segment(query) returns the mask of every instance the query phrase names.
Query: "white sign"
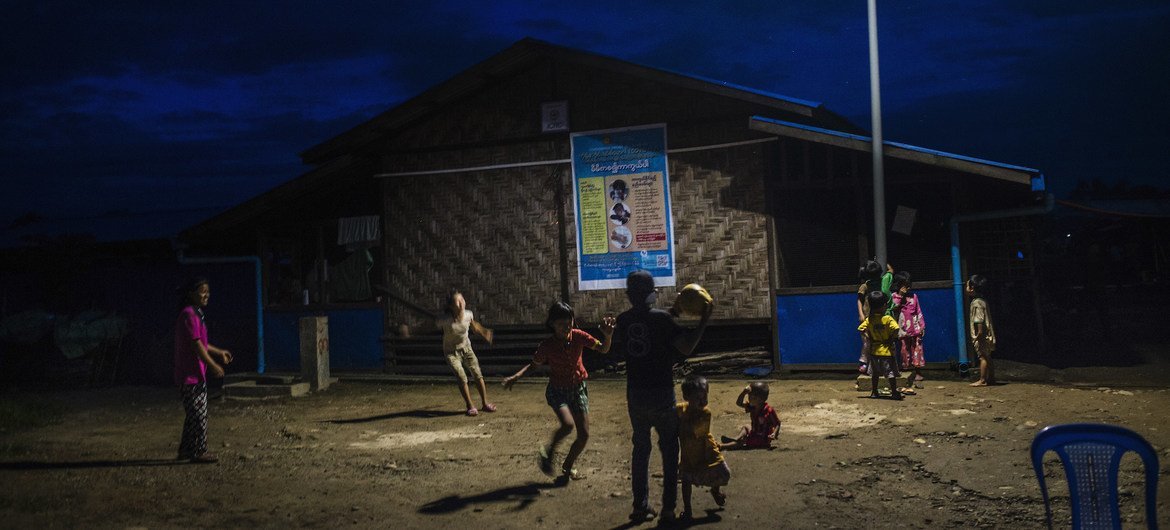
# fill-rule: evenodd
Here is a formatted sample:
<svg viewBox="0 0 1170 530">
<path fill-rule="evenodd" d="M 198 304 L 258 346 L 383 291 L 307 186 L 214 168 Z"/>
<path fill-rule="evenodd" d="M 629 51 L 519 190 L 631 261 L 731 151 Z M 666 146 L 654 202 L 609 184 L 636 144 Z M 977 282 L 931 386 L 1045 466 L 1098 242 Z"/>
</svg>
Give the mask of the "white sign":
<svg viewBox="0 0 1170 530">
<path fill-rule="evenodd" d="M 542 132 L 563 132 L 569 130 L 568 109 L 568 105 L 567 101 L 559 101 L 542 103 Z"/>
<path fill-rule="evenodd" d="M 578 270 L 578 286 L 581 291 L 625 288 L 626 276 L 635 269 L 651 272 L 656 286 L 674 286 L 676 281 L 674 258 L 673 224 L 670 203 L 665 124 L 648 125 L 570 134 L 577 232 Z"/>
</svg>

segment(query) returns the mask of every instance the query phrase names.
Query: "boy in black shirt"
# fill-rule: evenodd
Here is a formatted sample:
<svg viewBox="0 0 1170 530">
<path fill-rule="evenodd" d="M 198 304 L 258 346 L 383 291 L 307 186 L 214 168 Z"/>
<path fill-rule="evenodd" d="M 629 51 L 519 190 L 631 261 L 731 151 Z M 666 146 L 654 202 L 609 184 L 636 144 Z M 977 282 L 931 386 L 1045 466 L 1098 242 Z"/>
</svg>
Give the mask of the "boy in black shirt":
<svg viewBox="0 0 1170 530">
<path fill-rule="evenodd" d="M 632 307 L 617 317 L 615 337 L 621 351 L 625 353 L 627 369 L 627 404 L 633 432 L 633 449 L 631 461 L 631 475 L 633 494 L 633 510 L 629 519 L 638 522 L 653 519 L 657 514 L 648 504 L 648 466 L 651 449 L 650 432 L 652 427 L 658 434 L 658 444 L 663 460 L 663 473 L 662 520 L 673 521 L 677 495 L 677 473 L 679 457 L 678 422 L 672 370 L 676 355 L 687 356 L 694 350 L 706 327 L 713 309 L 713 303 L 707 304 L 697 328 L 690 332 L 685 331 L 668 311 L 652 308 L 657 296 L 652 275 L 643 269 L 629 273 L 627 280 L 627 294 Z"/>
</svg>

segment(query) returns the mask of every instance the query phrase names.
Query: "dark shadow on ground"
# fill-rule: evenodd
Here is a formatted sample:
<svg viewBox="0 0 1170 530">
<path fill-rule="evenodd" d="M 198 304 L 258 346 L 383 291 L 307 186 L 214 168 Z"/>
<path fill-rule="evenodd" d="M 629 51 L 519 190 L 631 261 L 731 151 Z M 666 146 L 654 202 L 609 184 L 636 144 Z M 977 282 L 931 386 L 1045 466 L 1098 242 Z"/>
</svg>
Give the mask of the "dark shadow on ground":
<svg viewBox="0 0 1170 530">
<path fill-rule="evenodd" d="M 63 469 L 107 468 L 130 467 L 142 467 L 188 465 L 197 465 L 185 460 L 178 460 L 173 459 L 143 459 L 121 460 L 104 460 L 61 462 L 27 461 L 0 462 L 0 470 L 40 470 Z"/>
<path fill-rule="evenodd" d="M 442 498 L 428 503 L 419 509 L 419 513 L 432 514 L 438 514 L 454 512 L 475 504 L 481 504 L 511 502 L 517 503 L 511 511 L 519 511 L 526 508 L 540 496 L 540 490 L 562 487 L 564 486 L 551 483 L 537 483 L 531 482 L 523 485 L 507 487 L 471 496 L 463 496 L 455 495 Z"/>
<path fill-rule="evenodd" d="M 361 418 L 322 420 L 322 423 L 343 424 L 372 422 L 397 418 L 401 417 L 422 418 L 431 418 L 464 415 L 464 412 L 454 411 L 418 410 L 411 410 Z"/>
<path fill-rule="evenodd" d="M 687 528 L 709 524 L 713 524 L 722 521 L 722 517 L 717 513 L 723 511 L 723 508 L 717 508 L 715 509 L 708 509 L 704 510 L 706 515 L 700 518 L 684 519 L 679 519 L 676 523 L 669 525 L 660 525 L 676 528 Z"/>
<path fill-rule="evenodd" d="M 722 517 L 717 513 L 723 511 L 723 508 L 705 509 L 706 515 L 700 518 L 682 519 L 681 518 L 671 522 L 664 522 L 659 518 L 644 522 L 636 522 L 630 521 L 618 526 L 612 527 L 611 530 L 628 530 L 642 526 L 657 528 L 687 528 L 722 522 Z"/>
</svg>

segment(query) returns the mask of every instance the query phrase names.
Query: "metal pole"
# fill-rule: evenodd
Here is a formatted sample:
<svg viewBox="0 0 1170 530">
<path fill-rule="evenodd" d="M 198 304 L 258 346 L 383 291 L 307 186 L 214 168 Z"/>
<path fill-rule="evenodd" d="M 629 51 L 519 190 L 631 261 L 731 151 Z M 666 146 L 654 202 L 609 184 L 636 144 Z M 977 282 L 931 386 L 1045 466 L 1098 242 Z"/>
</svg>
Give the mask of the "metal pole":
<svg viewBox="0 0 1170 530">
<path fill-rule="evenodd" d="M 883 147 L 881 116 L 877 25 L 876 18 L 876 0 L 867 0 L 868 8 L 869 56 L 870 71 L 872 140 L 874 231 L 874 246 L 876 261 L 884 266 L 887 259 L 884 186 Z"/>
</svg>

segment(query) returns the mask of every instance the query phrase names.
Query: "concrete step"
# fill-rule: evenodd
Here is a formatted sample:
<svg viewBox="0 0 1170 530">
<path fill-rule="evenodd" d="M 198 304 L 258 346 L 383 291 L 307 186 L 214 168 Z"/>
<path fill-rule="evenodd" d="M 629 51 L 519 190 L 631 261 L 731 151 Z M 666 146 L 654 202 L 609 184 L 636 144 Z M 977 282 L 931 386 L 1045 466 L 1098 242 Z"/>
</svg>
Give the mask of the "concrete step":
<svg viewBox="0 0 1170 530">
<path fill-rule="evenodd" d="M 261 398 L 294 397 L 306 395 L 310 392 L 310 382 L 285 382 L 280 378 L 263 378 L 259 380 L 248 380 L 225 384 L 223 388 L 226 397 L 233 398 Z"/>
</svg>

